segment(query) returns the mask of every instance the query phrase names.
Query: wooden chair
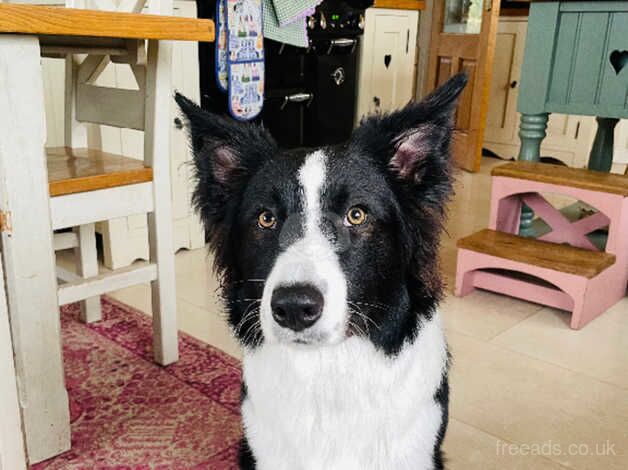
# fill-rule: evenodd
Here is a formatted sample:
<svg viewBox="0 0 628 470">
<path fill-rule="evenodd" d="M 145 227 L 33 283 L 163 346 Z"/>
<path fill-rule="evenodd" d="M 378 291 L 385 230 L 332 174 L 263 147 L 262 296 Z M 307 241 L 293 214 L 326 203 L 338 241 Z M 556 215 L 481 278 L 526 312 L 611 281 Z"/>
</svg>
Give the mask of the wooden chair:
<svg viewBox="0 0 628 470">
<path fill-rule="evenodd" d="M 126 40 L 125 50 L 74 50 L 72 54 L 59 50 L 66 55 L 65 110 L 65 148 L 47 149 L 47 159 L 53 230 L 72 227 L 72 233 L 56 233 L 54 239 L 55 250 L 74 248 L 77 275 L 57 267 L 57 276 L 66 283 L 59 286 L 59 305 L 80 301 L 82 322 L 91 322 L 101 320 L 100 294 L 125 286 L 151 281 L 155 362 L 164 365 L 177 361 L 177 332 L 169 156 L 169 111 L 172 98 L 170 76 L 171 46 L 168 42 L 149 41 L 146 49 L 144 41 Z M 99 275 L 96 246 L 95 222 L 148 212 L 150 263 Z M 88 123 L 101 124 L 144 131 L 144 162 L 88 148 Z M 110 62 L 129 64 L 138 85 L 137 91 L 98 86 L 93 84 Z M 145 0 L 120 1 L 119 5 L 110 0 L 66 0 L 66 7 L 138 13 L 144 9 Z M 172 0 L 148 0 L 148 12 L 154 14 L 172 14 Z M 83 59 L 76 52 L 88 52 Z"/>
<path fill-rule="evenodd" d="M 628 280 L 628 177 L 624 176 L 547 164 L 519 161 L 494 168 L 492 173 L 491 212 L 489 228 L 459 240 L 455 294 L 462 297 L 477 288 L 481 288 L 565 310 L 572 311 L 571 328 L 579 329 L 625 296 Z M 573 223 L 542 197 L 541 192 L 565 195 L 583 202 L 597 210 L 592 214 Z M 520 215 L 524 204 L 529 207 L 550 226 L 550 232 L 536 239 L 518 236 Z M 585 235 L 608 226 L 608 236 L 604 249 L 600 249 Z"/>
<path fill-rule="evenodd" d="M 65 388 L 60 335 L 59 304 L 88 299 L 109 291 L 141 282 L 152 282 L 155 335 L 155 357 L 163 365 L 177 359 L 173 257 L 169 191 L 169 111 L 172 97 L 168 78 L 170 41 L 214 41 L 214 26 L 211 20 L 0 3 L 0 109 L 11 112 L 0 112 L 0 236 L 19 403 L 29 465 L 45 460 L 70 448 L 70 422 L 67 392 Z M 69 72 L 70 85 L 66 101 L 71 112 L 69 122 L 73 125 L 67 143 L 78 148 L 85 143 L 83 121 L 144 129 L 144 167 L 151 172 L 149 181 L 128 181 L 128 171 L 120 171 L 126 178 L 88 178 L 99 183 L 79 189 L 81 174 L 71 170 L 50 186 L 75 186 L 65 194 L 49 193 L 44 145 L 45 125 L 41 56 L 65 59 Z M 149 213 L 151 253 L 149 263 L 77 280 L 58 287 L 55 277 L 53 229 L 84 226 L 124 215 Z M 128 61 L 139 78 L 140 90 L 112 90 L 95 87 L 92 81 L 106 60 Z M 81 150 L 70 150 L 65 162 L 71 169 L 80 167 Z M 85 150 L 85 161 L 98 160 L 98 155 Z M 121 5 L 131 4 L 136 12 L 136 1 L 122 0 Z M 88 54 L 80 64 L 76 54 Z M 152 2 L 149 7 L 165 4 Z"/>
</svg>

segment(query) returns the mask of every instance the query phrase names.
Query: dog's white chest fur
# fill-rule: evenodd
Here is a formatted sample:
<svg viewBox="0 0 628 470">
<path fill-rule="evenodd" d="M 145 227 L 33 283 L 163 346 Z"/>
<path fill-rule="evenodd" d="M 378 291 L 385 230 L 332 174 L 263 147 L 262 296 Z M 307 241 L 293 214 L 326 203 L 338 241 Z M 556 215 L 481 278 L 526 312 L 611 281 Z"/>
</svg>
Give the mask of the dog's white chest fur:
<svg viewBox="0 0 628 470">
<path fill-rule="evenodd" d="M 264 345 L 254 351 L 246 351 L 244 358 L 244 378 L 249 392 L 241 407 L 246 435 L 261 470 L 378 470 L 431 469 L 435 442 L 442 419 L 440 406 L 434 401 L 434 395 L 441 383 L 447 360 L 446 346 L 439 317 L 436 313 L 431 320 L 423 322 L 418 337 L 394 358 L 387 357 L 367 340 L 357 337 L 350 338 L 338 345 L 312 349 L 296 348 L 278 344 Z"/>
</svg>

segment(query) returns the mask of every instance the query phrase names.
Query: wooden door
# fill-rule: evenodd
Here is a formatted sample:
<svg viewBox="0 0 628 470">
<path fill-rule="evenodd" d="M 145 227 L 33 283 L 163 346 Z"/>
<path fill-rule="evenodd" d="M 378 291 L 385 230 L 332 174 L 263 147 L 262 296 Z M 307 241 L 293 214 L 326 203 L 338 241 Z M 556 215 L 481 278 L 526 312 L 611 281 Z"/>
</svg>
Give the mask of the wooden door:
<svg viewBox="0 0 628 470">
<path fill-rule="evenodd" d="M 366 10 L 364 35 L 361 42 L 359 64 L 360 68 L 359 83 L 357 123 L 364 114 L 383 111 L 389 111 L 405 106 L 414 96 L 414 79 L 418 17 L 418 11 L 377 8 L 370 8 Z"/>
<path fill-rule="evenodd" d="M 466 72 L 469 78 L 468 85 L 461 97 L 456 119 L 456 131 L 454 135 L 453 150 L 457 165 L 469 171 L 477 171 L 480 165 L 483 137 L 488 107 L 488 101 L 499 14 L 500 0 L 444 0 L 434 2 L 428 76 L 426 82 L 426 91 L 430 91 L 457 73 Z"/>
</svg>

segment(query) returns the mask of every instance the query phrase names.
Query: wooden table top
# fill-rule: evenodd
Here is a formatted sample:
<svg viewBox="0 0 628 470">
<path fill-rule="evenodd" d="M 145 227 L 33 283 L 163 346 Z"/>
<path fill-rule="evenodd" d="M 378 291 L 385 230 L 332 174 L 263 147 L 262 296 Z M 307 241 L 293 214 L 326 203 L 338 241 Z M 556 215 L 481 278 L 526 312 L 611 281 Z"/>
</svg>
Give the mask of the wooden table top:
<svg viewBox="0 0 628 470">
<path fill-rule="evenodd" d="M 0 33 L 11 33 L 50 36 L 69 36 L 130 39 L 175 40 L 209 42 L 214 40 L 215 34 L 213 21 L 206 19 L 194 19 L 160 15 L 139 14 L 30 5 L 0 3 Z"/>
</svg>

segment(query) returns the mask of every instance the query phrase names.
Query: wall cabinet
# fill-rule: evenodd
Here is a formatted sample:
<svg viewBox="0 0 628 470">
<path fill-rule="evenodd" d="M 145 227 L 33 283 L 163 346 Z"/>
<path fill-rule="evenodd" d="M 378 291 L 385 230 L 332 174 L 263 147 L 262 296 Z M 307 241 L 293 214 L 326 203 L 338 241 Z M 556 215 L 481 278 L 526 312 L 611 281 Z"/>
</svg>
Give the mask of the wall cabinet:
<svg viewBox="0 0 628 470">
<path fill-rule="evenodd" d="M 364 114 L 381 111 L 387 111 L 404 106 L 414 97 L 414 87 L 416 64 L 416 46 L 419 15 L 419 11 L 379 8 L 366 9 L 364 34 L 360 43 L 359 62 L 358 95 L 356 119 L 359 120 Z"/>
<path fill-rule="evenodd" d="M 205 244 L 199 220 L 193 212 L 190 202 L 192 183 L 192 169 L 189 163 L 191 157 L 185 131 L 175 125 L 174 120 L 178 113 L 173 99 L 171 107 L 171 162 L 174 244 L 175 250 L 183 248 L 190 249 L 199 248 Z M 103 239 L 104 264 L 112 270 L 131 264 L 136 259 L 148 259 L 147 224 L 146 215 L 137 215 L 98 223 L 97 228 Z M 48 133 L 47 146 L 63 146 L 63 102 L 64 62 L 47 58 L 44 62 L 44 74 Z M 199 103 L 199 80 L 197 44 L 193 42 L 174 42 L 173 47 L 172 74 L 173 94 L 176 89 Z M 135 158 L 142 159 L 143 151 L 143 132 L 95 125 L 89 128 L 89 146 Z M 97 81 L 97 85 L 138 88 L 129 66 L 125 64 L 110 64 Z M 196 6 L 194 2 L 177 1 L 173 10 L 176 16 L 196 17 Z"/>
<path fill-rule="evenodd" d="M 483 147 L 505 159 L 517 158 L 520 145 L 518 134 L 520 116 L 517 112 L 518 86 L 524 52 L 527 28 L 527 20 L 519 18 L 501 18 L 499 24 L 496 45 L 493 74 L 490 93 L 489 109 Z M 547 130 L 547 136 L 543 141 L 540 155 L 555 158 L 572 167 L 586 167 L 592 143 L 597 127 L 594 117 L 556 114 L 550 114 Z M 622 121 L 616 129 L 614 159 L 615 163 L 624 164 L 628 163 L 628 122 Z"/>
</svg>

